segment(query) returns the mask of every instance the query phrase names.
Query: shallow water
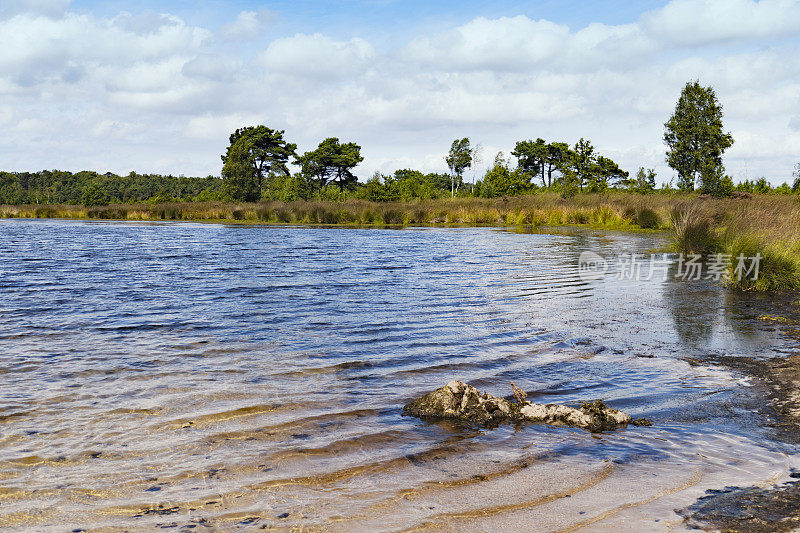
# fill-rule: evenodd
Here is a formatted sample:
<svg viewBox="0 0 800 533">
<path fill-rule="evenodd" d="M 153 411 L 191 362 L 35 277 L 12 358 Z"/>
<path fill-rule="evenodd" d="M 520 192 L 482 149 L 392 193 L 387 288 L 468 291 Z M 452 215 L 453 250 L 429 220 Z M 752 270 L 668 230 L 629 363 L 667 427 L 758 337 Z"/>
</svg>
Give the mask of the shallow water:
<svg viewBox="0 0 800 533">
<path fill-rule="evenodd" d="M 798 351 L 797 333 L 762 319 L 772 309 L 790 304 L 725 291 L 712 282 L 617 280 L 614 267 L 602 280 L 582 281 L 576 271 L 577 256 L 586 249 L 605 255 L 648 251 L 663 245 L 659 236 L 568 230 L 556 234 L 518 233 L 491 228 L 372 230 L 205 225 L 0 221 L 0 526 L 42 530 L 176 527 L 185 530 L 300 526 L 327 530 L 512 529 L 536 523 L 536 530 L 636 530 L 681 527 L 674 508 L 689 504 L 707 488 L 780 480 L 798 463 L 793 446 L 772 442 L 766 420 L 754 411 L 761 398 L 746 378 L 713 363 L 716 355 L 770 357 Z M 532 401 L 566 403 L 598 398 L 637 417 L 651 418 L 655 425 L 601 434 L 537 425 L 482 430 L 400 416 L 403 403 L 457 378 L 494 394 L 510 395 L 509 380 L 527 391 Z"/>
</svg>

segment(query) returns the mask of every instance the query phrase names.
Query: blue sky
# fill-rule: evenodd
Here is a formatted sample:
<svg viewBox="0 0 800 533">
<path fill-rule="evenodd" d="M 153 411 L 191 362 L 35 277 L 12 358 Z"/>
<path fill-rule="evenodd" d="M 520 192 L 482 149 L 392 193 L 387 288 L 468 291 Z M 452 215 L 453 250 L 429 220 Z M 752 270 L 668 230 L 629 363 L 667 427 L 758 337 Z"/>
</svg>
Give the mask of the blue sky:
<svg viewBox="0 0 800 533">
<path fill-rule="evenodd" d="M 0 5 L 0 167 L 9 170 L 51 169 L 156 172 L 192 175 L 218 174 L 228 134 L 238 126 L 262 123 L 283 130 L 305 152 L 329 135 L 361 143 L 366 161 L 356 170 L 363 180 L 377 170 L 388 174 L 399 168 L 444 171 L 443 157 L 452 139 L 467 136 L 482 149 L 486 167 L 500 150 L 507 155 L 518 140 L 540 137 L 572 143 L 583 137 L 632 172 L 640 166 L 656 168 L 659 181 L 670 181 L 674 173 L 664 164 L 663 127 L 685 82 L 696 78 L 713 87 L 725 110 L 725 124 L 737 141 L 724 158 L 728 171 L 736 180 L 766 176 L 776 183 L 791 180 L 792 168 L 800 159 L 800 0 L 734 0 L 477 2 L 365 1 L 337 2 L 177 1 L 5 0 Z"/>
<path fill-rule="evenodd" d="M 71 3 L 73 10 L 89 12 L 101 16 L 112 17 L 122 11 L 137 12 L 147 10 L 173 13 L 191 24 L 214 28 L 233 19 L 241 10 L 257 11 L 266 9 L 279 14 L 281 25 L 274 30 L 276 36 L 302 32 L 326 32 L 337 37 L 368 36 L 389 36 L 393 39 L 400 39 L 409 32 L 424 32 L 432 29 L 462 24 L 479 16 L 490 18 L 523 15 L 536 19 L 546 19 L 573 27 L 581 27 L 593 22 L 620 24 L 634 22 L 643 11 L 665 5 L 664 0 L 614 1 L 601 1 L 551 0 L 534 2 L 502 1 L 491 2 L 470 0 L 456 2 L 404 1 L 350 1 L 336 2 L 314 1 L 203 1 L 111 0 L 107 1 L 77 0 Z"/>
</svg>

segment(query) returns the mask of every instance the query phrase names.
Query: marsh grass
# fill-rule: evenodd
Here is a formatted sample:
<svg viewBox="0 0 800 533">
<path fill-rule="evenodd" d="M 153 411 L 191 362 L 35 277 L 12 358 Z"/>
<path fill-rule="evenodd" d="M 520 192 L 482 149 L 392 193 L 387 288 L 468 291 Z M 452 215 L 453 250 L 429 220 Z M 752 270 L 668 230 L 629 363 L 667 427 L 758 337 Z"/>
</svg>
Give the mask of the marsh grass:
<svg viewBox="0 0 800 533">
<path fill-rule="evenodd" d="M 719 237 L 712 227 L 711 219 L 694 204 L 678 205 L 673 210 L 670 217 L 671 223 L 671 233 L 673 248 L 680 253 L 689 254 L 707 254 L 719 251 Z"/>
<path fill-rule="evenodd" d="M 228 203 L 200 202 L 114 205 L 91 207 L 65 205 L 29 206 L 0 206 L 0 218 L 44 218 L 155 221 L 161 220 L 214 221 L 245 223 L 379 226 L 426 225 L 493 225 L 508 226 L 581 225 L 621 229 L 643 227 L 656 229 L 661 227 L 659 214 L 646 220 L 638 215 L 643 211 L 634 204 L 642 201 L 634 195 L 579 195 L 568 200 L 561 199 L 558 195 L 547 193 L 521 197 L 489 199 L 477 198 L 465 198 L 379 203 L 351 199 L 344 202 L 311 201 L 243 203 Z M 668 203 L 660 202 L 649 210 L 668 212 Z"/>
<path fill-rule="evenodd" d="M 674 250 L 679 252 L 707 254 L 720 253 L 730 256 L 729 269 L 730 279 L 728 283 L 731 287 L 743 290 L 766 291 L 800 290 L 800 206 L 796 198 L 773 195 L 762 195 L 750 199 L 728 200 L 699 199 L 678 204 L 674 207 L 671 216 L 671 234 Z M 755 281 L 748 276 L 740 279 L 736 272 L 739 257 L 754 257 L 760 255 L 759 276 Z"/>
</svg>

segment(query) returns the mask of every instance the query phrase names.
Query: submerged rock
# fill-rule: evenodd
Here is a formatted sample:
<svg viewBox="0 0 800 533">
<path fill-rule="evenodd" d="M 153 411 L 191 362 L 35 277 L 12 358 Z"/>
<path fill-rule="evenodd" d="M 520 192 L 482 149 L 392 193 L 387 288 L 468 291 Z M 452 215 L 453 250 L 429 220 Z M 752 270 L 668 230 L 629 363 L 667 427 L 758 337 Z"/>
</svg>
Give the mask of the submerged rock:
<svg viewBox="0 0 800 533">
<path fill-rule="evenodd" d="M 583 403 L 579 409 L 557 404 L 537 404 L 525 401 L 525 395 L 516 387 L 512 385 L 516 402 L 482 393 L 475 388 L 460 381 L 452 381 L 445 386 L 408 403 L 403 407 L 404 414 L 425 418 L 441 418 L 458 419 L 482 425 L 492 425 L 504 422 L 522 422 L 527 421 L 582 428 L 592 431 L 600 431 L 611 430 L 631 424 L 636 425 L 652 425 L 647 419 L 633 420 L 627 413 L 607 407 L 601 400 Z"/>
<path fill-rule="evenodd" d="M 484 425 L 488 425 L 494 422 L 499 423 L 512 418 L 512 410 L 511 403 L 504 399 L 482 394 L 475 388 L 458 381 L 452 381 L 445 386 L 408 403 L 404 407 L 404 414 L 420 417 L 445 418 L 454 418 L 466 420 Z"/>
</svg>

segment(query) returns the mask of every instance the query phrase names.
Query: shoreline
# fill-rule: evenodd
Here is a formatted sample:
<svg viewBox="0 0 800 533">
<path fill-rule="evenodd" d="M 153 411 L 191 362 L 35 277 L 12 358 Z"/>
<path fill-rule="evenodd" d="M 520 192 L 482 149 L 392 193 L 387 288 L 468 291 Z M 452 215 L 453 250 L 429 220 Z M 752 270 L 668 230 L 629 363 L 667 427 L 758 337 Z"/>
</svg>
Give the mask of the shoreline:
<svg viewBox="0 0 800 533">
<path fill-rule="evenodd" d="M 795 531 L 800 524 L 800 471 L 792 470 L 787 473 L 790 480 L 766 485 L 729 486 L 709 490 L 692 505 L 676 510 L 687 526 L 697 529 L 731 531 L 747 533 L 762 533 Z M 800 444 L 800 355 L 794 354 L 783 357 L 778 356 L 767 359 L 758 359 L 739 356 L 723 356 L 693 362 L 706 364 L 711 363 L 731 369 L 753 379 L 757 388 L 757 396 L 765 402 L 755 409 L 766 420 L 765 429 L 773 442 L 794 445 Z"/>
<path fill-rule="evenodd" d="M 668 230 L 663 228 L 653 229 L 649 228 L 605 226 L 598 224 L 580 224 L 534 225 L 528 224 L 518 225 L 498 223 L 431 223 L 397 224 L 359 224 L 333 223 L 329 224 L 304 222 L 272 222 L 252 220 L 206 219 L 123 219 L 89 218 L 33 217 L 0 217 L 0 221 L 42 221 L 107 223 L 152 224 L 214 224 L 234 226 L 280 228 L 355 229 L 372 229 L 376 230 L 385 229 L 401 230 L 408 229 L 436 229 L 483 228 L 509 230 L 519 233 L 547 233 L 560 228 L 615 232 L 633 234 L 665 234 Z"/>
</svg>

